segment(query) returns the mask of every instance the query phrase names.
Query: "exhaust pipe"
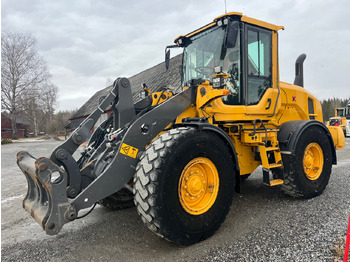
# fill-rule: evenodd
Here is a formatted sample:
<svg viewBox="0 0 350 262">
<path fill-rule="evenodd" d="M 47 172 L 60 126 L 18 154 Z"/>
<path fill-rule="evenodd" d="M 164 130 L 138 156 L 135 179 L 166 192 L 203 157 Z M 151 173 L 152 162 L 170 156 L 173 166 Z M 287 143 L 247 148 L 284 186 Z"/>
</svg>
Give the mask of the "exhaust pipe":
<svg viewBox="0 0 350 262">
<path fill-rule="evenodd" d="M 306 58 L 306 54 L 301 54 L 297 59 L 295 65 L 295 74 L 294 85 L 297 85 L 302 87 L 304 86 L 303 79 L 303 65 L 304 61 Z"/>
</svg>

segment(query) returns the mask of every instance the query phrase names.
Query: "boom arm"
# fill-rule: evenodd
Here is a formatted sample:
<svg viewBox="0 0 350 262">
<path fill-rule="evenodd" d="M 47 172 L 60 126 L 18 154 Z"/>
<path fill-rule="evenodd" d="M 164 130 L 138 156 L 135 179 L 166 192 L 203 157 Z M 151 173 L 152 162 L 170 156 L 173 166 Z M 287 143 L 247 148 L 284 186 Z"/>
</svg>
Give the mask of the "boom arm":
<svg viewBox="0 0 350 262">
<path fill-rule="evenodd" d="M 138 159 L 138 152 L 143 150 L 163 129 L 195 101 L 195 88 L 189 88 L 161 104 L 142 114 L 136 115 L 131 93 L 130 83 L 126 78 L 116 79 L 113 89 L 99 106 L 74 132 L 68 140 L 54 150 L 50 158 L 42 158 L 36 159 L 27 152 L 19 152 L 17 156 L 17 163 L 26 176 L 28 183 L 28 191 L 22 205 L 36 220 L 47 234 L 53 235 L 58 233 L 64 224 L 77 218 L 79 210 L 89 207 L 98 201 L 120 190 L 134 175 Z M 88 161 L 81 167 L 72 156 L 82 142 L 88 138 L 90 131 L 101 115 L 111 103 L 114 108 L 114 129 L 110 131 L 110 135 L 105 135 L 103 140 L 94 150 L 97 154 L 92 153 Z M 95 132 L 99 132 L 100 128 L 97 128 Z M 95 133 L 91 138 L 96 138 Z"/>
</svg>

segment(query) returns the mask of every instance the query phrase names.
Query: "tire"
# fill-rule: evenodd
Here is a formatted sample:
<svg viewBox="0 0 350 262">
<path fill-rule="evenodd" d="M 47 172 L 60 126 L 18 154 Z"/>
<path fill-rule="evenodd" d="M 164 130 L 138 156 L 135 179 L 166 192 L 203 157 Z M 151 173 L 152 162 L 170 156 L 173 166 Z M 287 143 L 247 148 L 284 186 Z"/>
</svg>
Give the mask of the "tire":
<svg viewBox="0 0 350 262">
<path fill-rule="evenodd" d="M 115 193 L 99 201 L 99 204 L 109 209 L 110 210 L 120 210 L 132 207 L 134 206 L 134 197 L 133 192 L 125 188 L 122 188 L 122 189 Z"/>
<path fill-rule="evenodd" d="M 240 181 L 242 182 L 248 179 L 248 177 L 252 174 L 246 174 L 244 175 L 240 175 Z"/>
<path fill-rule="evenodd" d="M 282 155 L 282 160 L 284 164 L 284 177 L 285 175 L 284 184 L 280 186 L 285 193 L 294 197 L 311 198 L 320 195 L 325 189 L 328 183 L 330 177 L 332 165 L 332 154 L 331 145 L 325 131 L 316 126 L 310 126 L 302 133 L 296 145 L 295 156 L 293 157 L 286 155 Z"/>
<path fill-rule="evenodd" d="M 134 187 L 135 203 L 137 210 L 143 221 L 153 232 L 169 241 L 184 245 L 188 245 L 196 243 L 211 236 L 220 226 L 225 219 L 231 205 L 235 186 L 235 172 L 233 161 L 229 149 L 222 139 L 212 132 L 201 132 L 193 128 L 181 127 L 169 131 L 161 135 L 151 143 L 143 154 L 137 168 Z M 205 180 L 211 186 L 206 187 Z"/>
</svg>

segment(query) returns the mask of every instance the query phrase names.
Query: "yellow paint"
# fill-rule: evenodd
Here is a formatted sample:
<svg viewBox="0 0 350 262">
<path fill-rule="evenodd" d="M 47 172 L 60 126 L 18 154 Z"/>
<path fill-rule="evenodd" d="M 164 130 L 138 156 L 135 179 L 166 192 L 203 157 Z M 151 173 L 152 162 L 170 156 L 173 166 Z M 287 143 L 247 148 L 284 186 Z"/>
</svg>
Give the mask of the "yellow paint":
<svg viewBox="0 0 350 262">
<path fill-rule="evenodd" d="M 341 149 L 345 147 L 345 138 L 344 133 L 341 127 L 339 126 L 327 126 L 331 134 L 334 144 L 334 145 L 337 150 Z"/>
<path fill-rule="evenodd" d="M 252 147 L 251 145 L 245 145 L 240 141 L 240 137 L 239 135 L 240 133 L 236 134 L 230 134 L 231 141 L 232 141 L 237 154 L 238 161 L 240 169 L 240 175 L 251 174 L 261 163 L 260 161 L 256 161 L 254 155 L 256 151 L 256 147 Z"/>
<path fill-rule="evenodd" d="M 220 19 L 224 17 L 231 16 L 238 16 L 242 17 L 243 14 L 240 12 L 228 12 L 230 13 L 226 13 L 215 18 L 214 18 L 213 22 L 214 20 L 215 22 Z"/>
<path fill-rule="evenodd" d="M 204 157 L 200 157 L 192 160 L 186 165 L 181 174 L 179 181 L 178 188 L 178 192 L 179 198 L 181 205 L 186 212 L 192 215 L 200 215 L 205 213 L 212 207 L 215 202 L 219 189 L 219 176 L 218 171 L 214 163 L 209 159 Z"/>
<path fill-rule="evenodd" d="M 305 176 L 310 180 L 317 180 L 320 176 L 323 170 L 324 158 L 323 152 L 321 147 L 316 143 L 310 143 L 305 149 L 303 159 L 303 168 Z"/>
<path fill-rule="evenodd" d="M 155 92 L 151 94 L 152 96 L 152 106 L 155 106 L 162 103 L 167 100 L 173 96 L 173 93 L 169 91 L 163 91 L 161 92 Z"/>
<path fill-rule="evenodd" d="M 284 184 L 284 181 L 281 179 L 274 179 L 276 180 L 271 180 L 270 182 L 270 186 L 275 186 L 279 185 Z"/>
<path fill-rule="evenodd" d="M 137 156 L 137 154 L 139 150 L 136 148 L 131 146 L 124 143 L 123 143 L 121 147 L 120 152 L 121 153 L 132 158 L 136 158 Z"/>
<path fill-rule="evenodd" d="M 229 91 L 225 89 L 213 89 L 211 90 L 203 96 L 199 95 L 197 95 L 197 108 L 201 108 L 206 104 L 212 100 L 220 97 L 225 96 L 229 94 Z"/>
<path fill-rule="evenodd" d="M 260 20 L 252 18 L 246 16 L 242 16 L 241 21 L 246 22 L 250 24 L 256 25 L 261 27 L 276 31 L 278 31 L 285 28 L 282 26 L 277 26 Z"/>
<path fill-rule="evenodd" d="M 192 105 L 189 107 L 182 113 L 178 116 L 175 122 L 177 124 L 182 123 L 182 119 L 187 118 L 193 118 L 198 117 L 199 113 L 198 115 L 197 107 L 194 105 Z"/>
<path fill-rule="evenodd" d="M 320 101 L 308 91 L 302 87 L 279 81 L 278 56 L 278 32 L 282 27 L 244 16 L 240 13 L 228 13 L 214 19 L 214 22 L 196 30 L 182 37 L 190 37 L 203 31 L 215 25 L 217 20 L 221 19 L 226 16 L 237 16 L 242 22 L 262 27 L 272 32 L 272 80 L 271 87 L 266 89 L 259 102 L 254 105 L 227 105 L 222 100 L 222 96 L 226 95 L 226 89 L 214 89 L 208 80 L 197 87 L 197 95 L 195 104 L 193 104 L 177 117 L 176 124 L 182 123 L 182 119 L 187 118 L 206 117 L 208 122 L 221 128 L 228 134 L 233 144 L 236 151 L 240 169 L 240 175 L 250 174 L 260 165 L 267 169 L 279 168 L 283 167 L 282 159 L 277 138 L 280 125 L 289 121 L 313 119 L 317 121 L 323 122 L 323 115 Z M 315 166 L 320 168 L 323 164 L 315 157 L 313 163 L 310 159 L 310 154 L 321 155 L 316 146 L 312 146 L 307 152 L 303 166 L 307 177 L 310 179 L 315 179 L 319 176 L 317 172 L 311 171 L 310 167 Z M 329 127 L 336 149 L 344 148 L 345 140 L 340 127 Z M 271 180 L 269 185 L 278 185 L 283 183 L 283 180 Z M 252 121 L 259 119 L 256 126 L 259 130 L 252 136 L 254 126 Z M 313 111 L 309 109 L 309 100 L 312 100 L 314 106 Z M 263 121 L 267 130 L 267 134 L 259 123 L 259 121 Z M 269 162 L 271 158 L 267 156 L 274 154 L 273 163 Z"/>
<path fill-rule="evenodd" d="M 344 107 L 340 108 L 335 108 L 335 116 L 330 118 L 330 120 L 338 120 L 338 121 L 340 124 L 339 125 L 342 129 L 345 135 L 346 133 L 346 118 L 345 116 L 346 108 Z M 327 127 L 330 126 L 330 121 L 327 121 Z M 340 116 L 339 112 L 342 112 L 342 116 Z"/>
</svg>

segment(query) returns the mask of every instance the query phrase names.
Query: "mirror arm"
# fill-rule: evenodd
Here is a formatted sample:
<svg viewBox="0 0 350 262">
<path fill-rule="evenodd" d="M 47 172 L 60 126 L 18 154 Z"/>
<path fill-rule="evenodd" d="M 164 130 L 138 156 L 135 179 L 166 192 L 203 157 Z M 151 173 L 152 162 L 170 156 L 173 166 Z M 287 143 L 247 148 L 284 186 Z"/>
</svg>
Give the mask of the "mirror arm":
<svg viewBox="0 0 350 262">
<path fill-rule="evenodd" d="M 166 70 L 168 70 L 170 61 L 170 49 L 172 48 L 176 48 L 180 46 L 177 45 L 168 45 L 170 46 L 166 46 L 165 51 L 165 64 Z"/>
</svg>

